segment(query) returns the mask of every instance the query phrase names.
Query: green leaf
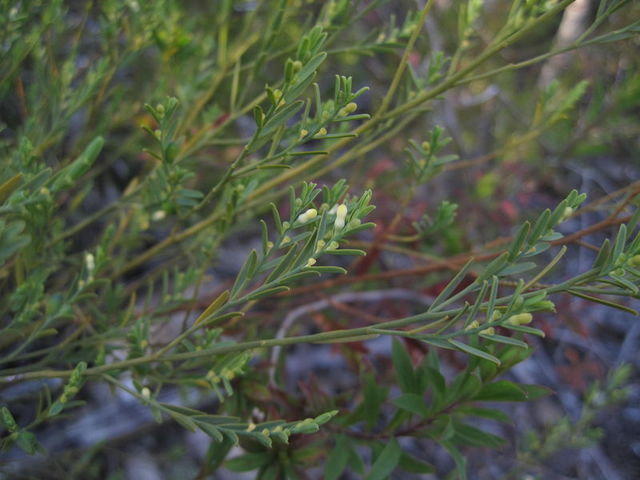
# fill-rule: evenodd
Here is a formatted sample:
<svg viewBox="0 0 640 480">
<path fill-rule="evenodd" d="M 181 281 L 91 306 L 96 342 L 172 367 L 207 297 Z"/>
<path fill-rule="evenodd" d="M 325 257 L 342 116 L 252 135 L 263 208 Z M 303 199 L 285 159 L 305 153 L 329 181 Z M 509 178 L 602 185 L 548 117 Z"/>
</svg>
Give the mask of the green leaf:
<svg viewBox="0 0 640 480">
<path fill-rule="evenodd" d="M 455 429 L 455 433 L 453 441 L 459 444 L 471 446 L 482 447 L 497 448 L 505 444 L 506 440 L 498 436 L 481 430 L 472 426 L 462 423 L 456 423 L 454 427 Z"/>
<path fill-rule="evenodd" d="M 410 473 L 423 474 L 435 473 L 435 467 L 428 463 L 418 459 L 411 455 L 403 451 L 398 465 L 400 469 Z"/>
<path fill-rule="evenodd" d="M 403 392 L 413 393 L 417 393 L 418 389 L 418 383 L 414 371 L 411 359 L 406 349 L 405 349 L 400 341 L 394 338 L 392 344 L 392 360 L 398 379 L 398 384 Z"/>
<path fill-rule="evenodd" d="M 356 249 L 340 249 L 336 250 L 328 250 L 325 252 L 326 254 L 337 255 L 364 256 L 365 256 L 366 252 L 362 250 Z"/>
<path fill-rule="evenodd" d="M 198 428 L 195 422 L 188 416 L 173 412 L 169 412 L 169 415 L 179 424 L 188 430 L 193 432 Z"/>
<path fill-rule="evenodd" d="M 507 414 L 500 410 L 487 408 L 467 406 L 462 406 L 457 409 L 457 412 L 460 413 L 471 416 L 475 416 L 494 420 L 499 421 L 505 423 L 511 423 L 512 421 L 510 417 Z"/>
<path fill-rule="evenodd" d="M 494 356 L 484 351 L 468 345 L 453 339 L 450 339 L 447 341 L 458 349 L 464 352 L 490 361 L 498 365 L 501 364 L 500 360 Z"/>
<path fill-rule="evenodd" d="M 479 336 L 486 339 L 494 342 L 512 345 L 522 348 L 529 348 L 529 345 L 527 343 L 520 340 L 505 336 L 494 334 L 490 335 L 481 333 Z"/>
<path fill-rule="evenodd" d="M 268 288 L 263 290 L 259 290 L 251 293 L 247 295 L 247 300 L 255 300 L 272 296 L 285 291 L 289 291 L 291 287 L 285 286 L 278 286 L 276 287 Z"/>
<path fill-rule="evenodd" d="M 327 457 L 325 464 L 324 475 L 324 480 L 337 480 L 340 476 L 346 467 L 348 462 L 350 453 L 349 444 L 349 440 L 343 435 L 337 435 L 335 446 Z"/>
<path fill-rule="evenodd" d="M 514 325 L 507 323 L 505 323 L 500 326 L 512 330 L 520 332 L 531 334 L 545 338 L 545 333 L 541 330 L 535 328 L 522 325 Z"/>
<path fill-rule="evenodd" d="M 547 387 L 539 385 L 529 384 L 518 384 L 521 389 L 524 390 L 526 394 L 529 401 L 531 401 L 550 395 L 554 391 Z"/>
<path fill-rule="evenodd" d="M 206 434 L 218 442 L 223 442 L 224 438 L 220 430 L 213 425 L 201 421 L 195 420 L 198 427 L 201 430 Z"/>
<path fill-rule="evenodd" d="M 261 452 L 259 453 L 249 453 L 229 460 L 225 463 L 225 467 L 234 472 L 242 472 L 255 470 L 268 464 L 271 460 L 270 453 Z"/>
<path fill-rule="evenodd" d="M 312 266 L 314 267 L 309 267 L 308 270 L 311 271 L 321 273 L 334 273 L 341 274 L 343 275 L 347 273 L 347 270 L 341 267 L 333 266 Z"/>
<path fill-rule="evenodd" d="M 428 379 L 428 385 L 432 387 L 434 390 L 440 394 L 444 393 L 446 388 L 446 384 L 444 376 L 436 369 L 429 366 L 424 369 Z"/>
<path fill-rule="evenodd" d="M 439 304 L 445 301 L 453 292 L 466 276 L 466 275 L 470 268 L 473 263 L 473 259 L 470 259 L 457 273 L 454 277 L 440 293 L 432 303 L 429 309 L 431 311 L 436 311 Z"/>
<path fill-rule="evenodd" d="M 34 455 L 40 451 L 44 451 L 44 449 L 39 443 L 33 433 L 26 431 L 20 431 L 17 436 L 16 441 L 17 445 L 29 455 Z"/>
<path fill-rule="evenodd" d="M 411 393 L 405 393 L 398 397 L 393 399 L 391 402 L 399 408 L 424 418 L 428 416 L 429 410 L 425 403 L 425 401 L 423 397 L 417 394 Z"/>
<path fill-rule="evenodd" d="M 534 400 L 543 396 L 550 394 L 551 390 L 542 386 L 526 384 L 519 384 L 505 380 L 499 380 L 499 381 L 484 385 L 480 391 L 473 400 L 482 401 L 502 401 L 517 402 Z"/>
<path fill-rule="evenodd" d="M 266 137 L 271 133 L 278 127 L 283 124 L 300 110 L 304 104 L 304 102 L 300 100 L 285 106 L 278 110 L 278 112 L 266 122 L 263 128 L 260 133 L 260 137 Z"/>
<path fill-rule="evenodd" d="M 519 229 L 518 233 L 516 235 L 511 247 L 509 251 L 509 261 L 514 261 L 518 256 L 524 244 L 529 233 L 531 227 L 529 222 L 525 222 Z"/>
<path fill-rule="evenodd" d="M 230 293 L 231 299 L 239 292 L 243 289 L 246 284 L 252 277 L 257 263 L 257 254 L 256 250 L 252 250 L 240 271 L 237 277 L 233 287 Z"/>
<path fill-rule="evenodd" d="M 504 401 L 513 402 L 526 401 L 527 397 L 526 393 L 514 383 L 506 380 L 501 380 L 489 384 L 485 384 L 477 395 L 475 396 L 474 400 L 483 401 Z"/>
<path fill-rule="evenodd" d="M 195 321 L 193 325 L 197 325 L 209 319 L 209 317 L 219 310 L 228 300 L 230 296 L 229 290 L 225 290 L 215 299 L 212 302 L 198 317 Z"/>
<path fill-rule="evenodd" d="M 455 463 L 457 472 L 460 480 L 467 480 L 467 470 L 466 459 L 461 453 L 457 447 L 450 441 L 440 441 L 441 445 L 446 449 L 451 456 Z"/>
<path fill-rule="evenodd" d="M 297 72 L 296 77 L 297 83 L 301 83 L 308 79 L 308 77 L 312 75 L 323 62 L 327 56 L 327 52 L 320 52 L 312 58 Z"/>
<path fill-rule="evenodd" d="M 537 266 L 537 264 L 533 262 L 523 262 L 512 265 L 505 268 L 500 272 L 500 276 L 504 276 L 520 274 L 535 269 Z"/>
<path fill-rule="evenodd" d="M 380 419 L 380 409 L 387 397 L 388 393 L 388 389 L 378 384 L 374 376 L 372 375 L 365 376 L 363 393 L 364 397 L 363 404 L 362 406 L 364 419 L 371 429 Z"/>
<path fill-rule="evenodd" d="M 278 262 L 277 265 L 267 277 L 265 280 L 265 283 L 269 283 L 280 276 L 284 273 L 289 270 L 292 263 L 296 256 L 297 251 L 297 247 L 294 243 L 289 249 L 285 255 L 279 259 L 274 259 Z"/>
<path fill-rule="evenodd" d="M 391 439 L 374 462 L 369 473 L 365 478 L 365 480 L 386 480 L 396 467 L 398 465 L 402 452 L 400 446 L 395 438 L 391 438 Z"/>
<path fill-rule="evenodd" d="M 625 305 L 620 304 L 604 299 L 592 296 L 585 294 L 572 290 L 567 290 L 570 294 L 589 301 L 594 303 L 598 303 L 603 305 L 630 313 L 633 315 L 638 316 L 639 312 Z"/>
<path fill-rule="evenodd" d="M 0 204 L 5 202 L 9 197 L 18 187 L 22 180 L 22 174 L 18 173 L 3 183 L 0 187 Z"/>
</svg>

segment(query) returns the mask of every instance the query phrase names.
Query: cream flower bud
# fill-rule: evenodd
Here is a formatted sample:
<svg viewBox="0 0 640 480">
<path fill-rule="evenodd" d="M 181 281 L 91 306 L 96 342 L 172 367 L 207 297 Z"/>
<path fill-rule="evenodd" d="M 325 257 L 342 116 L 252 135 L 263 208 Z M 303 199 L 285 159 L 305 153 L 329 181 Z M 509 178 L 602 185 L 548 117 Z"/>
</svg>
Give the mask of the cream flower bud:
<svg viewBox="0 0 640 480">
<path fill-rule="evenodd" d="M 313 219 L 317 216 L 317 210 L 313 208 L 307 210 L 303 213 L 298 216 L 297 220 L 298 222 L 305 223 Z"/>
<path fill-rule="evenodd" d="M 85 256 L 85 262 L 87 269 L 89 273 L 93 272 L 95 269 L 95 260 L 94 255 L 90 253 L 86 253 Z"/>
<path fill-rule="evenodd" d="M 335 227 L 339 229 L 343 228 L 345 225 L 345 221 L 347 213 L 347 206 L 344 204 L 342 204 L 338 206 L 336 210 L 336 214 Z"/>
<path fill-rule="evenodd" d="M 475 329 L 479 327 L 479 323 L 477 320 L 473 320 L 466 328 L 465 326 L 465 330 L 471 330 Z"/>
<path fill-rule="evenodd" d="M 310 267 L 316 264 L 316 259 L 312 257 L 313 258 L 309 258 L 306 264 L 307 267 Z"/>
<path fill-rule="evenodd" d="M 159 221 L 165 218 L 166 216 L 166 212 L 163 210 L 158 210 L 153 213 L 151 218 L 152 218 L 153 221 Z"/>
<path fill-rule="evenodd" d="M 560 219 L 560 222 L 564 222 L 565 221 L 574 213 L 574 209 L 571 207 L 566 207 L 564 210 Z"/>
</svg>

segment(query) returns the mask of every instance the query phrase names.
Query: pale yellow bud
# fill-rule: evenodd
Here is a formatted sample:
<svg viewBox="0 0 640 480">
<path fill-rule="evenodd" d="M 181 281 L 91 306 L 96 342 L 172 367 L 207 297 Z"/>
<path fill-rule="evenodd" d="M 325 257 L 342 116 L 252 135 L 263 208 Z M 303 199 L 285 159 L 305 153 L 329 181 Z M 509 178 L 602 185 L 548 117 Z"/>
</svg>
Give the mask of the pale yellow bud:
<svg viewBox="0 0 640 480">
<path fill-rule="evenodd" d="M 479 323 L 477 320 L 473 320 L 465 329 L 466 330 L 471 330 L 479 327 Z"/>
<path fill-rule="evenodd" d="M 530 323 L 531 323 L 532 319 L 533 318 L 531 313 L 522 313 L 512 316 L 508 319 L 507 318 L 507 323 L 514 325 L 524 325 Z"/>
<path fill-rule="evenodd" d="M 305 223 L 313 219 L 317 216 L 317 210 L 313 208 L 312 208 L 299 215 L 297 219 L 298 222 Z"/>
<path fill-rule="evenodd" d="M 354 102 L 350 102 L 344 107 L 344 111 L 348 114 L 353 112 L 357 109 L 358 105 Z"/>
</svg>

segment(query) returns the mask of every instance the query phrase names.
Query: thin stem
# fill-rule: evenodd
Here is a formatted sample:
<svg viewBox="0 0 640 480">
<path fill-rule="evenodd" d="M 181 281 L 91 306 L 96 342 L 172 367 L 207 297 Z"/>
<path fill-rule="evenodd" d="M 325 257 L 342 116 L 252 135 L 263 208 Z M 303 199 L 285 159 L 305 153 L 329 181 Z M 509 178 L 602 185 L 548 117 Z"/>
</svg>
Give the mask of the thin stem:
<svg viewBox="0 0 640 480">
<path fill-rule="evenodd" d="M 378 110 L 375 115 L 380 116 L 386 111 L 398 87 L 407 65 L 412 50 L 425 22 L 426 18 L 434 3 L 434 0 L 428 0 L 422 10 L 409 40 L 406 46 L 389 88 Z"/>
</svg>

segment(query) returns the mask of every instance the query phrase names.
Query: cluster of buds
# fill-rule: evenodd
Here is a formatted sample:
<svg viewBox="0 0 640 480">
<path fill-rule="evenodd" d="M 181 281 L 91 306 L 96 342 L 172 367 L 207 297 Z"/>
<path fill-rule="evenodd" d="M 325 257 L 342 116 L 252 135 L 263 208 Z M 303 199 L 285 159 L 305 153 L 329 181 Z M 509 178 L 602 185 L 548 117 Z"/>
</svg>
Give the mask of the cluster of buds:
<svg viewBox="0 0 640 480">
<path fill-rule="evenodd" d="M 73 371 L 67 384 L 64 388 L 63 392 L 60 396 L 57 401 L 53 403 L 49 409 L 49 415 L 51 416 L 56 415 L 62 411 L 67 403 L 78 393 L 83 383 L 82 375 L 87 368 L 86 362 L 80 362 Z"/>
<path fill-rule="evenodd" d="M 280 440 L 287 445 L 289 437 L 292 432 L 289 428 L 284 428 L 280 425 L 270 429 L 266 428 L 262 429 L 259 433 L 266 438 L 276 438 Z M 255 429 L 255 425 L 251 423 L 247 429 L 247 431 L 251 431 Z"/>
<path fill-rule="evenodd" d="M 478 320 L 474 320 L 464 329 L 467 330 L 473 330 L 479 328 L 480 328 L 480 324 Z M 495 329 L 493 327 L 489 327 L 480 331 L 479 330 L 479 334 L 493 335 L 495 333 Z"/>
<path fill-rule="evenodd" d="M 218 387 L 222 383 L 227 394 L 232 396 L 233 390 L 230 382 L 239 375 L 243 373 L 243 369 L 250 358 L 250 354 L 246 352 L 243 354 L 232 358 L 224 362 L 224 364 L 214 369 L 209 370 L 205 377 L 207 381 L 221 401 L 223 397 Z"/>
<path fill-rule="evenodd" d="M 308 434 L 317 432 L 319 430 L 319 426 L 317 422 L 312 418 L 308 418 L 296 423 L 291 429 L 291 433 Z"/>
</svg>

